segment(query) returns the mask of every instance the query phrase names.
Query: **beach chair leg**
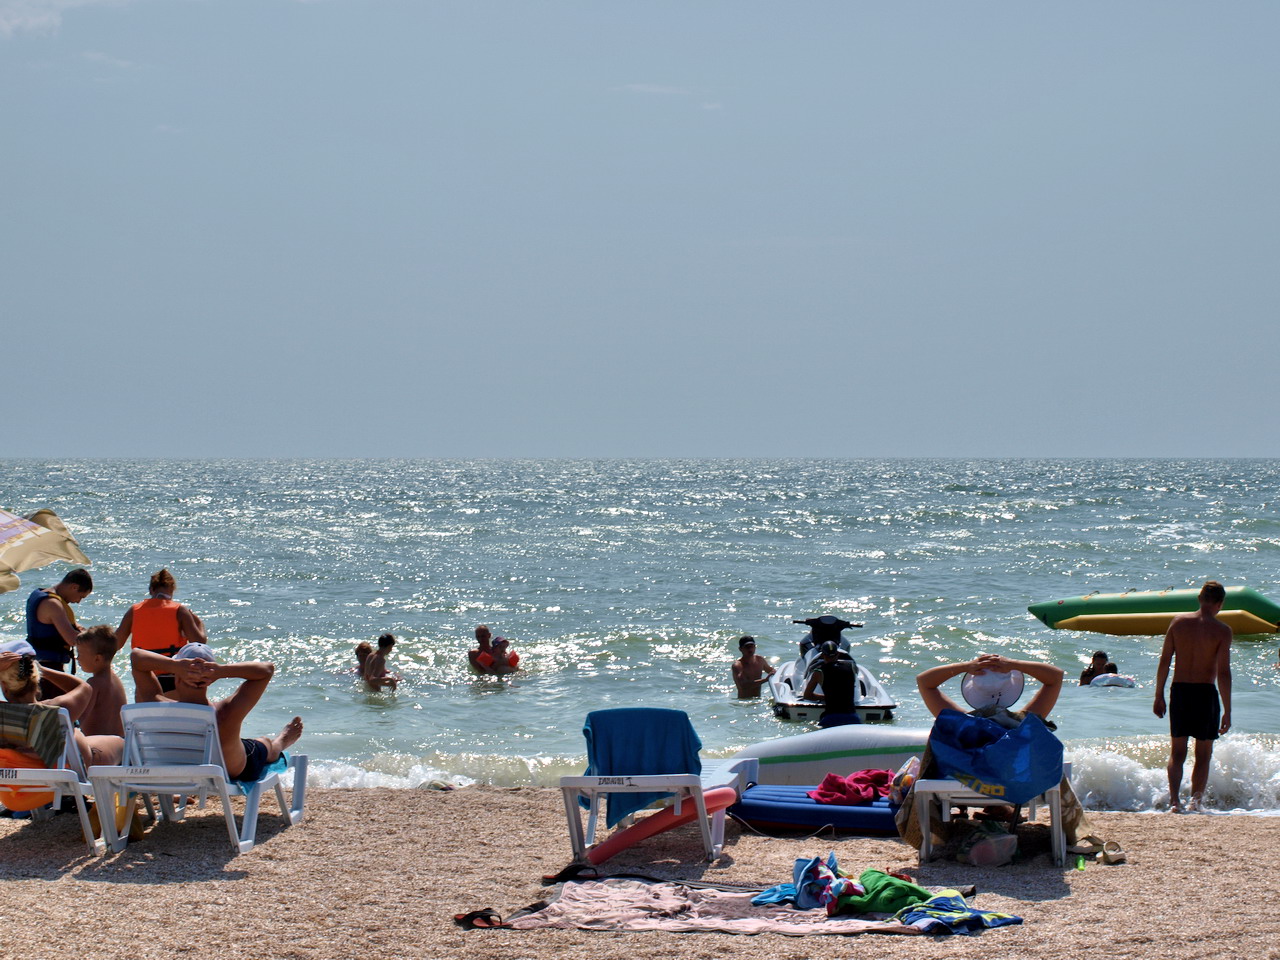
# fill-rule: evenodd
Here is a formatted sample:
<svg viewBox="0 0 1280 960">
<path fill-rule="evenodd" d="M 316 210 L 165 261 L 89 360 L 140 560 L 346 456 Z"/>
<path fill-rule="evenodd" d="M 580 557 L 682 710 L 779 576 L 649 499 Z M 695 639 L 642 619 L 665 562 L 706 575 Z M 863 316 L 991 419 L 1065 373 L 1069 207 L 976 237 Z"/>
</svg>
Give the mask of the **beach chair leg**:
<svg viewBox="0 0 1280 960">
<path fill-rule="evenodd" d="M 256 829 L 261 797 L 263 790 L 261 783 L 254 785 L 245 795 L 245 807 L 242 817 L 242 825 L 238 836 L 233 842 L 237 845 L 238 852 L 243 853 L 251 849 L 256 841 Z M 232 813 L 228 797 L 226 802 L 229 824 L 234 834 L 234 817 Z"/>
<path fill-rule="evenodd" d="M 571 845 L 574 860 L 581 860 L 586 858 L 586 847 L 578 803 L 578 791 L 566 787 L 562 793 Z"/>
<path fill-rule="evenodd" d="M 294 779 L 292 787 L 292 804 L 288 812 L 288 818 L 291 825 L 296 825 L 302 820 L 304 815 L 308 765 L 308 756 L 303 755 L 294 757 L 291 761 L 294 771 Z"/>
<path fill-rule="evenodd" d="M 1054 787 L 1047 795 L 1050 817 L 1051 844 L 1055 864 L 1060 867 L 1065 866 L 1066 854 L 1065 834 L 1062 821 L 1061 800 L 1060 787 Z"/>
<path fill-rule="evenodd" d="M 74 794 L 78 814 L 83 835 L 86 842 L 91 856 L 96 855 L 105 851 L 105 843 L 98 840 L 91 825 L 83 792 L 77 790 Z M 110 819 L 114 819 L 114 808 L 112 807 L 112 815 Z"/>
<path fill-rule="evenodd" d="M 705 859 L 709 862 L 718 858 L 718 853 L 713 837 L 713 828 L 710 817 L 707 812 L 704 798 L 700 789 L 693 793 L 692 797 L 697 813 L 697 820 L 700 829 L 705 855 Z"/>
<path fill-rule="evenodd" d="M 712 816 L 711 835 L 713 848 L 712 855 L 709 859 L 714 860 L 719 859 L 723 851 L 726 817 L 725 809 L 717 810 Z"/>
<path fill-rule="evenodd" d="M 915 798 L 917 821 L 921 834 L 921 839 L 918 854 L 918 862 L 923 865 L 931 858 L 932 852 L 930 812 L 931 806 L 931 794 L 922 795 L 917 791 Z"/>
<path fill-rule="evenodd" d="M 603 796 L 599 793 L 592 793 L 590 799 L 589 815 L 585 837 L 584 849 L 594 843 L 599 816 L 600 805 L 604 802 Z"/>
<path fill-rule="evenodd" d="M 126 846 L 128 837 L 127 833 L 122 837 L 117 830 L 114 812 L 118 803 L 118 792 L 110 781 L 94 781 L 94 792 L 104 847 L 104 852 L 120 853 Z M 124 799 L 127 804 L 130 795 L 126 793 Z M 107 811 L 111 811 L 107 816 L 102 815 Z"/>
</svg>

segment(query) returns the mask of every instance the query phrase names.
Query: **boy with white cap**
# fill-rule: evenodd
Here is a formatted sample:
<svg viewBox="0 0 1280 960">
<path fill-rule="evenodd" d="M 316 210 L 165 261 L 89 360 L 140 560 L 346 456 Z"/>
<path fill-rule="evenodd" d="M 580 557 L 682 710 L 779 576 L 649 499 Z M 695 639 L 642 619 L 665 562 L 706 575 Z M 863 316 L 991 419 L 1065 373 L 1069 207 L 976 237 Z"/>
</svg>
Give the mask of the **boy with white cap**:
<svg viewBox="0 0 1280 960">
<path fill-rule="evenodd" d="M 294 717 L 277 736 L 248 739 L 240 737 L 243 722 L 264 693 L 274 673 L 274 664 L 267 662 L 253 662 L 218 664 L 210 647 L 202 643 L 187 643 L 171 657 L 148 650 L 134 649 L 131 655 L 138 702 L 180 702 L 213 705 L 216 716 L 220 742 L 229 779 L 250 782 L 259 779 L 264 769 L 279 758 L 281 752 L 299 739 L 303 726 L 301 717 Z M 211 703 L 207 695 L 208 687 L 218 679 L 238 679 L 242 682 L 235 692 L 225 699 Z M 172 673 L 175 678 L 175 689 L 168 695 L 163 694 L 156 673 Z"/>
</svg>

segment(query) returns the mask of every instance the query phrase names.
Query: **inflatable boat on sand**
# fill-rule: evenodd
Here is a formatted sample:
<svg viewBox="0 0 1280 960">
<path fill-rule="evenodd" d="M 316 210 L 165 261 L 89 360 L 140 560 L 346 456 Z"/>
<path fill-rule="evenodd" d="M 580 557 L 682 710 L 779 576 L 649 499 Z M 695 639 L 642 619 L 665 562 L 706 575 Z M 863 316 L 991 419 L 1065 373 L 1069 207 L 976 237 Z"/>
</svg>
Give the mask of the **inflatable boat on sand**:
<svg viewBox="0 0 1280 960">
<path fill-rule="evenodd" d="M 820 803 L 808 795 L 829 773 L 844 777 L 861 770 L 897 770 L 911 757 L 921 755 L 930 730 L 858 724 L 849 724 L 767 741 L 743 748 L 730 763 L 754 760 L 758 763 L 758 782 L 748 787 L 728 813 L 760 831 L 833 829 L 839 832 L 876 836 L 897 836 L 893 807 L 887 797 L 858 805 Z"/>
<path fill-rule="evenodd" d="M 816 785 L 829 773 L 845 776 L 857 771 L 871 769 L 897 770 L 910 756 L 920 754 L 929 735 L 929 728 L 909 728 L 878 725 L 849 724 L 761 742 L 744 748 L 734 756 L 734 760 L 755 758 L 759 761 L 758 783 L 767 784 Z"/>
</svg>

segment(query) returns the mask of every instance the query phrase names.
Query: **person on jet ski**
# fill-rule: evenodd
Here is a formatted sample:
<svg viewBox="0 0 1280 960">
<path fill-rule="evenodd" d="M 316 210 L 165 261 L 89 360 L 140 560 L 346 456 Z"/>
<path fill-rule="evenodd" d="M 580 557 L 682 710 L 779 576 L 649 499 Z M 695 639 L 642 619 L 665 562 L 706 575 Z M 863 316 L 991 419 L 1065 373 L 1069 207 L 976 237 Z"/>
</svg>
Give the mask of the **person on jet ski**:
<svg viewBox="0 0 1280 960">
<path fill-rule="evenodd" d="M 855 710 L 856 675 L 854 661 L 843 654 L 837 641 L 825 641 L 819 646 L 820 658 L 811 670 L 803 695 L 804 699 L 821 700 L 824 704 L 824 709 L 818 726 L 825 727 L 861 722 Z M 820 684 L 823 692 L 816 692 Z"/>
</svg>

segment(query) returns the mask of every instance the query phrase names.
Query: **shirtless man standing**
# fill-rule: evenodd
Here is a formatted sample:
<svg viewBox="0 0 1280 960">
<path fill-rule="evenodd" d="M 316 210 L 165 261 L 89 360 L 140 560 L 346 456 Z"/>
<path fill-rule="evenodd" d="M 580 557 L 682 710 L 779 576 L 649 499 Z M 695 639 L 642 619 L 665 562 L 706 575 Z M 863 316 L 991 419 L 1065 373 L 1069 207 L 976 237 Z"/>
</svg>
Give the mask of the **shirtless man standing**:
<svg viewBox="0 0 1280 960">
<path fill-rule="evenodd" d="M 274 664 L 267 662 L 216 664 L 212 650 L 204 643 L 188 643 L 171 657 L 143 649 L 133 649 L 131 656 L 134 677 L 139 686 L 136 695 L 137 702 L 176 702 L 210 704 L 207 694 L 208 688 L 217 679 L 238 679 L 243 682 L 228 698 L 213 703 L 221 747 L 229 779 L 250 782 L 260 779 L 263 771 L 300 737 L 303 727 L 301 717 L 294 717 L 277 736 L 245 739 L 240 736 L 243 722 L 264 693 L 274 673 Z M 174 675 L 176 684 L 171 696 L 163 694 L 156 673 Z"/>
<path fill-rule="evenodd" d="M 765 678 L 776 673 L 775 668 L 763 657 L 757 654 L 757 644 L 752 636 L 743 636 L 739 641 L 740 658 L 732 663 L 732 671 L 739 699 L 746 699 L 760 696 L 761 688 Z"/>
<path fill-rule="evenodd" d="M 1199 594 L 1199 612 L 1175 615 L 1166 633 L 1157 672 L 1153 712 L 1162 719 L 1167 711 L 1164 692 L 1172 660 L 1173 676 L 1168 707 L 1171 738 L 1170 760 L 1167 767 L 1171 812 L 1181 812 L 1180 791 L 1189 737 L 1196 739 L 1189 810 L 1199 810 L 1208 778 L 1214 740 L 1229 730 L 1231 723 L 1230 627 L 1216 618 L 1225 598 L 1225 589 L 1219 582 L 1211 580 L 1205 582 Z"/>
</svg>

